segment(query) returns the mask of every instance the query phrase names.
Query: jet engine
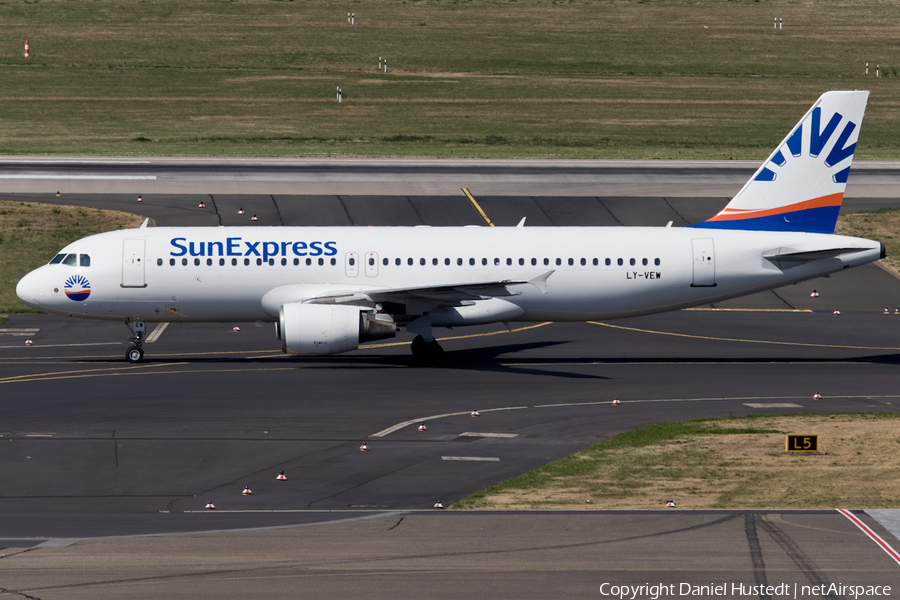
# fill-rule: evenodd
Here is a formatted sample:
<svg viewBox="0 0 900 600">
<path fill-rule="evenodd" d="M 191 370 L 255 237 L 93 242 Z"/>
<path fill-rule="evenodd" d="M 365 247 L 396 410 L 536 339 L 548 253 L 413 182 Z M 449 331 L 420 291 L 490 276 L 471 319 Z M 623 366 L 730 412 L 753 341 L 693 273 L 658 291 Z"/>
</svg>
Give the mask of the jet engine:
<svg viewBox="0 0 900 600">
<path fill-rule="evenodd" d="M 395 337 L 397 328 L 395 323 L 387 318 L 379 318 L 375 313 L 368 313 L 355 306 L 341 306 L 330 304 L 315 304 L 289 303 L 281 306 L 277 326 L 278 339 L 282 342 L 282 351 L 294 355 L 331 355 L 357 349 L 359 343 Z"/>
</svg>

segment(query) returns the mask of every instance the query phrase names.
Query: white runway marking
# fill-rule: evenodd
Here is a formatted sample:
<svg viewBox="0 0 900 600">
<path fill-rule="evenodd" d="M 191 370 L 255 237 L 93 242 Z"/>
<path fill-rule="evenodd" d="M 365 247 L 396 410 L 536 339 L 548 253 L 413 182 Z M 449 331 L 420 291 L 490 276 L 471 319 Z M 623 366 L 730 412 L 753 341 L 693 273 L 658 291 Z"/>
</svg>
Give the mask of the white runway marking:
<svg viewBox="0 0 900 600">
<path fill-rule="evenodd" d="M 149 344 L 154 342 L 158 340 L 167 327 L 169 323 L 167 322 L 160 322 L 147 337 L 145 341 Z"/>
<path fill-rule="evenodd" d="M 157 180 L 156 175 L 77 175 L 55 174 L 50 175 L 44 174 L 36 174 L 32 175 L 22 174 L 0 174 L 0 179 L 46 180 L 70 179 L 71 180 Z"/>
<path fill-rule="evenodd" d="M 744 403 L 744 405 L 753 408 L 803 408 L 803 406 L 799 404 L 793 403 Z"/>
<path fill-rule="evenodd" d="M 513 438 L 518 437 L 519 434 L 509 433 L 490 433 L 468 432 L 460 433 L 460 437 L 470 437 L 493 438 Z"/>
<path fill-rule="evenodd" d="M 461 461 L 484 462 L 500 462 L 500 457 L 485 457 L 463 456 L 441 456 L 442 460 L 447 461 Z"/>
</svg>

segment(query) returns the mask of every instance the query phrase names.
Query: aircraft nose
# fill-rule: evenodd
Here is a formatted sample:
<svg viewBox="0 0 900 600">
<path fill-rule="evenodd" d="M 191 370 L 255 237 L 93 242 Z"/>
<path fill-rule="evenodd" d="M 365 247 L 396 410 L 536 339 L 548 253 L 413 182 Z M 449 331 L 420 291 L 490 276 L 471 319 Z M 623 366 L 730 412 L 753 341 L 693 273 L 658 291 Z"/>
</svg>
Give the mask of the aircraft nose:
<svg viewBox="0 0 900 600">
<path fill-rule="evenodd" d="M 24 303 L 34 308 L 38 308 L 40 304 L 41 291 L 40 278 L 37 272 L 33 271 L 21 279 L 16 286 L 16 294 Z"/>
</svg>

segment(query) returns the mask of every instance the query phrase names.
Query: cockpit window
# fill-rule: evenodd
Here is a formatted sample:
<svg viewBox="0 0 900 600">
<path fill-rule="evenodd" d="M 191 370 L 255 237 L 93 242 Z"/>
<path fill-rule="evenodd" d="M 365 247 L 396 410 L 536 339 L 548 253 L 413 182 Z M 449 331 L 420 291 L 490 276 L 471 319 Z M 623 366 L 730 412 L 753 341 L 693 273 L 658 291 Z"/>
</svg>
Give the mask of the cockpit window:
<svg viewBox="0 0 900 600">
<path fill-rule="evenodd" d="M 64 259 L 66 255 L 64 254 L 58 254 L 48 263 L 51 264 L 55 264 L 59 263 Z"/>
<path fill-rule="evenodd" d="M 80 254 L 80 266 L 83 267 L 90 267 L 91 264 L 91 260 L 89 255 L 85 254 Z"/>
<path fill-rule="evenodd" d="M 77 266 L 77 254 L 69 254 L 62 260 L 62 264 L 70 266 Z"/>
</svg>

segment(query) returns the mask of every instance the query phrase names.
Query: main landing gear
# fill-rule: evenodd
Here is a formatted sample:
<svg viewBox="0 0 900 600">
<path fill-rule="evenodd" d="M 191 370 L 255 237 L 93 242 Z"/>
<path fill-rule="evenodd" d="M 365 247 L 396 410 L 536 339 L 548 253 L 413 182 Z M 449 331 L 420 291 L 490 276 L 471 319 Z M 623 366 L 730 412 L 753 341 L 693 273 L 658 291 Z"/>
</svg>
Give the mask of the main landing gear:
<svg viewBox="0 0 900 600">
<path fill-rule="evenodd" d="M 145 329 L 145 323 L 142 321 L 133 321 L 125 323 L 132 332 L 132 337 L 128 340 L 134 344 L 128 348 L 125 355 L 126 360 L 131 363 L 136 363 L 143 360 L 144 353 L 142 349 L 143 340 Z"/>
<path fill-rule="evenodd" d="M 437 341 L 433 340 L 427 343 L 421 335 L 417 335 L 413 340 L 410 347 L 412 353 L 414 357 L 415 362 L 418 366 L 437 367 L 441 365 L 443 360 L 444 351 Z"/>
</svg>

